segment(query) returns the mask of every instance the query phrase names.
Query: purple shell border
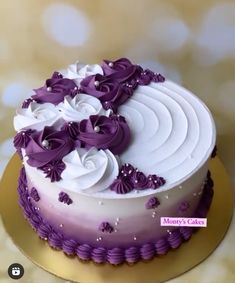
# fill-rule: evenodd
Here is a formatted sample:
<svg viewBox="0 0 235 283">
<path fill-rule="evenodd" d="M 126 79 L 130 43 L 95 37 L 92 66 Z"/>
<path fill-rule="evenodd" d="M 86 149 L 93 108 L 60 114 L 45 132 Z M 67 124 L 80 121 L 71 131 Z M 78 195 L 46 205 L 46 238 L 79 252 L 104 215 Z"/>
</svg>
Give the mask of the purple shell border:
<svg viewBox="0 0 235 283">
<path fill-rule="evenodd" d="M 20 172 L 18 183 L 19 203 L 24 213 L 25 217 L 29 222 L 40 238 L 46 240 L 51 247 L 59 250 L 63 250 L 64 253 L 70 256 L 78 256 L 79 259 L 86 261 L 92 260 L 97 263 L 109 263 L 113 265 L 118 265 L 126 262 L 130 264 L 136 263 L 140 260 L 149 260 L 156 256 L 163 255 L 167 253 L 171 249 L 177 248 L 185 241 L 189 240 L 193 233 L 199 229 L 198 228 L 186 227 L 175 228 L 170 235 L 168 234 L 154 243 L 147 243 L 141 246 L 134 246 L 127 248 L 117 248 L 107 249 L 103 247 L 93 247 L 87 244 L 80 244 L 72 239 L 67 239 L 61 234 L 55 231 L 51 225 L 45 221 L 35 209 L 30 200 L 24 167 Z M 213 183 L 209 172 L 200 202 L 197 208 L 194 217 L 206 217 L 212 201 L 213 195 Z"/>
</svg>

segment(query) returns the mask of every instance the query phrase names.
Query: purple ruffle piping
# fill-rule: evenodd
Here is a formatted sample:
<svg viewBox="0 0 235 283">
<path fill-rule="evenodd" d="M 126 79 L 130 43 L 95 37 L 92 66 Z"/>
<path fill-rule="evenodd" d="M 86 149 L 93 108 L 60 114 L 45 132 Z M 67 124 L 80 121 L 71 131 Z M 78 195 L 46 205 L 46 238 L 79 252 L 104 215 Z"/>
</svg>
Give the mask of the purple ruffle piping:
<svg viewBox="0 0 235 283">
<path fill-rule="evenodd" d="M 154 243 L 147 243 L 139 247 L 135 246 L 127 248 L 121 248 L 117 247 L 112 249 L 107 249 L 103 247 L 93 247 L 87 244 L 80 244 L 76 241 L 72 239 L 66 239 L 62 234 L 58 232 L 46 221 L 42 218 L 37 210 L 35 210 L 33 205 L 29 196 L 29 192 L 27 188 L 27 182 L 24 168 L 21 168 L 20 175 L 18 182 L 19 203 L 23 211 L 25 216 L 28 220 L 33 228 L 41 238 L 48 241 L 49 245 L 53 248 L 61 250 L 66 254 L 70 256 L 77 255 L 82 260 L 92 260 L 97 263 L 103 263 L 107 262 L 114 265 L 118 265 L 124 262 L 132 264 L 140 260 L 148 260 L 157 255 L 159 256 L 167 253 L 170 249 L 174 249 L 180 246 L 185 241 L 189 240 L 194 231 L 198 230 L 191 227 L 181 227 L 174 230 L 166 236 L 159 239 Z M 194 215 L 196 217 L 204 217 L 206 216 L 213 198 L 213 182 L 209 173 L 207 179 L 200 202 Z"/>
</svg>

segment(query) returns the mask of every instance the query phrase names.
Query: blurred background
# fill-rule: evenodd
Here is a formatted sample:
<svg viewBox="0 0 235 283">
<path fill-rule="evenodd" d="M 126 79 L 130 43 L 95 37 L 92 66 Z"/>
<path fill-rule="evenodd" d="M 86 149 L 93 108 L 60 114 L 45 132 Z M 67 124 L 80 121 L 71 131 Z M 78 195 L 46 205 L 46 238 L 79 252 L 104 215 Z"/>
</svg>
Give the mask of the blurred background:
<svg viewBox="0 0 235 283">
<path fill-rule="evenodd" d="M 40 0 L 0 0 L 0 17 L 1 21 L 0 30 L 0 177 L 13 152 L 12 139 L 14 132 L 12 121 L 16 107 L 20 105 L 23 100 L 30 95 L 32 89 L 42 86 L 46 78 L 50 76 L 53 71 L 63 68 L 77 60 L 89 63 L 99 62 L 103 59 L 113 59 L 127 56 L 135 62 L 163 74 L 168 78 L 182 85 L 191 90 L 206 102 L 213 114 L 217 125 L 219 155 L 230 174 L 234 186 L 235 183 L 235 85 L 235 0 L 222 1 L 218 0 L 195 1 L 191 0 L 171 0 L 167 1 L 149 0 L 98 0 L 94 1 L 78 0 Z"/>
</svg>

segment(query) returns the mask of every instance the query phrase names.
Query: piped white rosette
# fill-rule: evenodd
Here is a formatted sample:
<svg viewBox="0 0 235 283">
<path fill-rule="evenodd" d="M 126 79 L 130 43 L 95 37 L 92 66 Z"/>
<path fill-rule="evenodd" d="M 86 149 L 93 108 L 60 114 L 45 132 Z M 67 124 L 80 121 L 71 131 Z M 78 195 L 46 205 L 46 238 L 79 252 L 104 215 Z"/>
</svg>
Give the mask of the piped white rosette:
<svg viewBox="0 0 235 283">
<path fill-rule="evenodd" d="M 92 75 L 99 74 L 103 75 L 103 71 L 100 65 L 96 64 L 92 65 L 85 65 L 78 62 L 80 61 L 77 61 L 77 62 L 68 66 L 68 68 L 60 71 L 64 78 L 72 79 L 77 85 L 78 86 L 80 86 L 80 82 L 86 77 Z"/>
<path fill-rule="evenodd" d="M 92 96 L 86 94 L 80 93 L 73 98 L 69 96 L 65 96 L 64 101 L 58 105 L 58 108 L 60 113 L 64 120 L 69 121 L 76 121 L 78 122 L 84 119 L 88 119 L 90 115 L 102 115 L 109 116 L 110 112 L 110 110 L 107 111 L 103 109 L 102 105 L 98 99 Z"/>
<path fill-rule="evenodd" d="M 59 112 L 57 107 L 51 103 L 47 103 L 39 104 L 36 102 L 31 102 L 28 108 L 21 108 L 17 109 L 16 114 L 14 118 L 14 127 L 17 132 L 21 131 L 22 130 L 31 129 L 40 131 L 44 129 L 45 126 L 52 126 L 52 125 L 56 126 L 56 124 L 60 125 L 62 120 Z"/>
<path fill-rule="evenodd" d="M 88 150 L 81 148 L 76 149 L 67 155 L 63 159 L 64 164 L 65 162 L 66 167 L 61 176 L 62 180 L 58 182 L 58 185 L 64 188 L 69 188 L 74 191 L 80 191 L 92 194 L 103 191 L 109 187 L 113 181 L 117 176 L 119 172 L 119 166 L 118 161 L 114 155 L 108 150 L 98 150 L 94 147 Z"/>
</svg>

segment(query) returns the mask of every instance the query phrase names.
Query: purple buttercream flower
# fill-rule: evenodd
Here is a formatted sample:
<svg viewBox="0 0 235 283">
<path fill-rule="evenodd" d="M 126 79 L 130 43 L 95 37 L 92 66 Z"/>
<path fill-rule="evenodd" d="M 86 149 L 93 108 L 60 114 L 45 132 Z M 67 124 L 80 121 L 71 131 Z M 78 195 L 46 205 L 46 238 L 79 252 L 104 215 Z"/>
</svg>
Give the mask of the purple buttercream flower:
<svg viewBox="0 0 235 283">
<path fill-rule="evenodd" d="M 38 192 L 35 187 L 32 187 L 31 192 L 30 190 L 30 195 L 35 202 L 38 202 L 40 200 L 40 196 L 39 196 Z"/>
<path fill-rule="evenodd" d="M 58 201 L 59 199 L 59 201 L 64 203 L 68 205 L 72 204 L 74 202 L 72 200 L 67 193 L 63 192 L 60 192 L 59 195 Z"/>
<path fill-rule="evenodd" d="M 105 75 L 109 75 L 117 72 L 121 72 L 126 70 L 133 66 L 134 66 L 131 62 L 131 61 L 126 58 L 121 58 L 115 61 L 105 60 L 103 60 L 101 66 L 103 70 Z"/>
<path fill-rule="evenodd" d="M 112 62 L 113 61 L 104 60 L 101 66 L 102 66 L 105 75 L 119 82 L 120 83 L 127 82 L 131 85 L 135 84 L 140 75 L 143 70 L 141 66 L 132 64 L 127 58 L 121 58 L 117 60 Z"/>
<path fill-rule="evenodd" d="M 136 188 L 140 190 L 145 189 L 148 187 L 148 180 L 144 173 L 137 170 L 135 170 L 133 174 L 131 179 L 134 186 Z"/>
<path fill-rule="evenodd" d="M 47 102 L 52 103 L 56 105 L 63 101 L 65 96 L 68 95 L 74 96 L 73 95 L 78 92 L 78 90 L 77 86 L 74 82 L 73 80 L 67 78 L 63 78 L 62 75 L 57 72 L 54 72 L 54 73 L 50 79 L 47 79 L 45 85 L 42 87 L 34 90 L 36 94 L 32 96 L 32 99 L 39 103 L 43 103 Z"/>
<path fill-rule="evenodd" d="M 157 208 L 160 204 L 160 203 L 157 197 L 151 197 L 146 203 L 145 205 L 146 209 L 152 209 Z"/>
<path fill-rule="evenodd" d="M 45 127 L 43 131 L 38 132 L 34 132 L 34 133 L 30 135 L 30 140 L 26 148 L 26 154 L 28 157 L 27 161 L 30 166 L 35 167 L 42 167 L 51 162 L 56 160 L 60 160 L 66 155 L 74 149 L 74 141 L 68 136 L 66 131 L 57 131 L 52 127 Z"/>
<path fill-rule="evenodd" d="M 115 230 L 114 229 L 110 224 L 109 222 L 102 222 L 99 226 L 99 227 L 98 229 L 104 233 L 111 233 Z"/>
<path fill-rule="evenodd" d="M 30 129 L 28 130 L 22 131 L 17 133 L 14 138 L 14 142 L 13 140 L 14 145 L 17 150 L 22 148 L 26 148 L 26 147 L 28 144 L 30 140 L 30 137 L 33 132 L 35 132 L 35 131 Z"/>
<path fill-rule="evenodd" d="M 114 154 L 121 154 L 127 147 L 130 141 L 130 130 L 128 126 L 123 117 L 116 118 L 116 116 L 107 117 L 105 116 L 91 115 L 88 120 L 82 120 L 80 123 L 80 131 L 78 139 L 82 142 L 84 142 L 86 147 L 91 147 L 93 146 L 99 149 L 109 149 Z"/>
<path fill-rule="evenodd" d="M 46 175 L 46 177 L 51 179 L 51 182 L 55 182 L 61 180 L 61 174 L 65 168 L 65 164 L 61 161 L 63 160 L 54 160 L 56 161 L 52 161 L 41 167 L 40 168 Z"/>
<path fill-rule="evenodd" d="M 22 108 L 28 108 L 30 104 L 33 100 L 32 98 L 27 98 L 29 99 L 25 99 L 22 104 Z"/>
<path fill-rule="evenodd" d="M 149 188 L 156 189 L 165 184 L 166 182 L 164 178 L 156 175 L 155 174 L 153 175 L 149 175 L 148 178 L 148 183 L 147 187 Z"/>
<path fill-rule="evenodd" d="M 111 190 L 116 192 L 118 194 L 125 194 L 133 190 L 133 186 L 130 180 L 127 178 L 123 176 L 118 176 L 113 182 L 110 187 Z"/>
<path fill-rule="evenodd" d="M 179 208 L 179 212 L 184 212 L 188 210 L 190 206 L 190 204 L 186 201 L 182 201 L 184 202 L 180 202 L 182 203 L 180 204 L 178 210 Z"/>
<path fill-rule="evenodd" d="M 82 91 L 87 94 L 91 95 L 99 99 L 106 110 L 111 109 L 116 113 L 118 106 L 122 104 L 133 94 L 134 89 L 131 85 L 131 87 L 127 87 L 126 84 L 122 84 L 116 79 L 110 76 L 107 77 L 99 74 L 95 74 L 97 75 L 92 75 L 87 77 L 81 81 L 81 91 Z"/>
<path fill-rule="evenodd" d="M 66 131 L 71 138 L 75 140 L 76 140 L 79 133 L 79 123 L 77 122 L 67 122 L 69 123 L 65 123 L 62 127 L 61 130 L 62 130 Z"/>
</svg>

